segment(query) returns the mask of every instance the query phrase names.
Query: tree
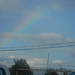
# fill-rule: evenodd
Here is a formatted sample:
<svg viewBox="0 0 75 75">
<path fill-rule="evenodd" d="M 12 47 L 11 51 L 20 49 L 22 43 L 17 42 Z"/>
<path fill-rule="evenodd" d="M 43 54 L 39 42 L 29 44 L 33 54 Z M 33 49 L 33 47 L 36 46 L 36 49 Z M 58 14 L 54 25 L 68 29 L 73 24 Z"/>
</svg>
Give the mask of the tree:
<svg viewBox="0 0 75 75">
<path fill-rule="evenodd" d="M 53 71 L 51 70 L 53 69 L 48 69 L 46 73 L 44 74 L 47 75 L 59 75 L 57 72 Z"/>
<path fill-rule="evenodd" d="M 30 68 L 26 61 L 27 60 L 22 59 L 15 61 L 14 59 L 15 64 L 11 67 L 11 71 L 10 71 L 12 75 L 33 75 L 33 73 Z"/>
<path fill-rule="evenodd" d="M 64 71 L 63 75 L 67 75 L 69 73 L 65 72 Z"/>
</svg>

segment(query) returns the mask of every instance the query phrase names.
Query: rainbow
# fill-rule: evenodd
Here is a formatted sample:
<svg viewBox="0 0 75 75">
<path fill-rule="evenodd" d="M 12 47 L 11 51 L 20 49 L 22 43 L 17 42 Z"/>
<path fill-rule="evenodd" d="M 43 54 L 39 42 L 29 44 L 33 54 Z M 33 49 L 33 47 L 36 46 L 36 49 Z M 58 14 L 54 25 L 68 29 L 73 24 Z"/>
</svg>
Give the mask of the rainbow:
<svg viewBox="0 0 75 75">
<path fill-rule="evenodd" d="M 6 46 L 4 47 L 8 46 L 11 42 L 13 42 L 14 39 L 12 38 L 15 36 L 18 34 L 19 34 L 26 31 L 27 30 L 33 25 L 37 25 L 35 24 L 38 23 L 45 14 L 46 12 L 46 10 L 41 11 L 43 10 L 37 11 L 35 10 L 29 14 L 27 14 L 29 15 L 24 17 L 26 18 L 22 18 L 24 19 L 16 25 L 15 26 L 12 30 L 12 31 L 11 35 L 9 32 L 9 34 L 6 38 L 5 36 L 5 39 L 1 45 L 2 47 Z"/>
</svg>

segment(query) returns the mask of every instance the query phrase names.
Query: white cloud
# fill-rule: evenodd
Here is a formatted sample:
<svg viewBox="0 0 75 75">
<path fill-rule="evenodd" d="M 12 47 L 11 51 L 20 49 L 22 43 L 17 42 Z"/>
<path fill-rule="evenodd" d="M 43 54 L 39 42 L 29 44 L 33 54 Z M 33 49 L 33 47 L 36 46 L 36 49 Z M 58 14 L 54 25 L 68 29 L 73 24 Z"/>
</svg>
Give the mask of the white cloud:
<svg viewBox="0 0 75 75">
<path fill-rule="evenodd" d="M 36 64 L 36 63 L 40 64 L 44 63 L 44 60 L 39 58 L 35 58 L 28 61 L 28 63 L 32 64 Z"/>
<path fill-rule="evenodd" d="M 62 8 L 61 4 L 52 4 L 51 7 L 55 10 L 61 10 Z"/>
<path fill-rule="evenodd" d="M 13 54 L 9 55 L 9 58 L 12 59 L 18 59 L 25 58 L 25 56 L 20 55 L 16 55 L 16 53 L 11 53 Z"/>
<path fill-rule="evenodd" d="M 0 33 L 0 37 L 8 37 L 12 36 L 14 38 L 24 38 L 28 37 L 33 38 L 62 38 L 62 35 L 61 34 L 53 33 L 49 32 L 51 33 L 46 33 L 34 34 L 22 34 L 10 33 Z"/>
<path fill-rule="evenodd" d="M 31 67 L 35 67 L 33 68 L 37 67 L 45 67 L 47 65 L 43 65 L 46 63 L 46 60 L 42 58 L 33 57 L 29 57 L 24 55 L 16 55 L 16 52 L 14 55 L 12 52 L 11 56 L 10 54 L 8 58 L 13 59 L 11 60 L 15 59 L 16 60 L 21 59 L 25 59 L 30 66 Z M 14 62 L 13 63 L 14 65 Z M 10 65 L 11 65 L 11 64 L 10 63 Z M 39 65 L 40 66 L 38 66 L 38 65 Z"/>
<path fill-rule="evenodd" d="M 70 8 L 73 7 L 71 8 L 75 7 L 75 1 L 73 0 L 61 0 L 63 1 L 59 0 L 52 0 L 53 4 L 52 2 L 51 6 L 53 9 L 58 11 L 59 10 L 60 11 L 67 8 Z"/>
<path fill-rule="evenodd" d="M 12 59 L 14 59 L 16 57 L 14 56 L 8 56 Z"/>
<path fill-rule="evenodd" d="M 51 62 L 61 64 L 65 62 L 61 60 L 54 60 Z"/>
<path fill-rule="evenodd" d="M 27 61 L 30 66 L 34 67 L 41 67 L 46 65 L 42 65 L 46 62 L 45 59 L 37 58 L 36 57 Z M 40 66 L 38 66 L 38 65 L 39 65 Z"/>
<path fill-rule="evenodd" d="M 69 49 L 69 54 L 73 57 L 75 57 L 75 49 Z"/>
<path fill-rule="evenodd" d="M 74 42 L 75 40 L 73 39 L 64 38 L 61 34 L 55 33 L 47 33 L 33 34 L 22 34 L 8 33 L 0 33 L 0 44 L 4 46 L 3 44 L 6 44 L 9 40 L 10 38 L 11 44 L 9 45 L 14 46 L 23 46 L 27 45 L 25 46 L 30 45 L 28 46 L 32 45 L 31 46 L 37 45 L 41 45 L 42 43 L 42 45 L 46 44 L 44 45 L 49 44 L 61 43 L 70 42 Z M 12 40 L 13 40 L 13 41 L 12 42 Z"/>
<path fill-rule="evenodd" d="M 50 38 L 62 38 L 62 35 L 55 33 L 42 33 L 38 35 L 41 37 Z"/>
<path fill-rule="evenodd" d="M 15 45 L 15 44 L 18 45 L 23 45 L 24 46 L 26 44 L 30 44 L 31 42 L 32 45 L 37 44 L 52 43 L 54 42 L 58 41 L 57 42 L 61 39 L 63 38 L 62 35 L 55 33 L 47 33 L 33 34 L 22 34 L 8 33 L 0 33 L 0 44 L 2 44 L 2 46 L 5 42 L 6 44 L 9 39 L 12 40 L 14 40 L 12 41 L 16 43 L 12 44 Z M 11 43 L 12 43 L 12 42 L 11 42 Z"/>
</svg>

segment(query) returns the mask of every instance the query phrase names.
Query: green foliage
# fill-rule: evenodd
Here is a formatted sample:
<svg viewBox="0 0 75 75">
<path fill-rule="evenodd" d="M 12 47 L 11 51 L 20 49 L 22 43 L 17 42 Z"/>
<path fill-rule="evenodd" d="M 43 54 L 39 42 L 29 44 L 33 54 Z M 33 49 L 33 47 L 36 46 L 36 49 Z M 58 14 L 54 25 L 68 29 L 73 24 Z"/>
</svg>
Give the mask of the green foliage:
<svg viewBox="0 0 75 75">
<path fill-rule="evenodd" d="M 67 75 L 69 73 L 65 72 L 64 71 L 63 75 Z"/>
<path fill-rule="evenodd" d="M 12 75 L 16 75 L 17 72 L 17 75 L 33 75 L 33 73 L 30 69 L 29 65 L 27 64 L 26 60 L 22 59 L 15 61 L 14 59 L 15 64 L 11 67 L 11 71 L 10 71 Z"/>
<path fill-rule="evenodd" d="M 50 69 L 46 71 L 48 72 L 45 73 L 45 75 L 59 75 L 57 72 L 53 71 Z"/>
<path fill-rule="evenodd" d="M 50 73 L 45 73 L 45 75 L 60 75 L 56 72 L 48 72 Z"/>
</svg>

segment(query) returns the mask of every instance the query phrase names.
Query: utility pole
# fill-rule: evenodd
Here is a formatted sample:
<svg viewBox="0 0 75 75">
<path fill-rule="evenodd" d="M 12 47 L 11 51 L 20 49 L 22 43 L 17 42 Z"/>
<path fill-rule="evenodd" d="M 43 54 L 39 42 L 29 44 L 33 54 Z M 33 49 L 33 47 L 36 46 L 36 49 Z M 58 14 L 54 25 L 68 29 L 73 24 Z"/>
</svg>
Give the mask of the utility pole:
<svg viewBox="0 0 75 75">
<path fill-rule="evenodd" d="M 15 64 L 17 69 L 16 70 L 16 75 L 18 75 L 18 70 L 17 65 L 15 60 L 14 58 L 14 62 Z"/>
<path fill-rule="evenodd" d="M 47 65 L 47 71 L 49 67 L 49 54 L 48 52 L 48 56 Z"/>
</svg>

